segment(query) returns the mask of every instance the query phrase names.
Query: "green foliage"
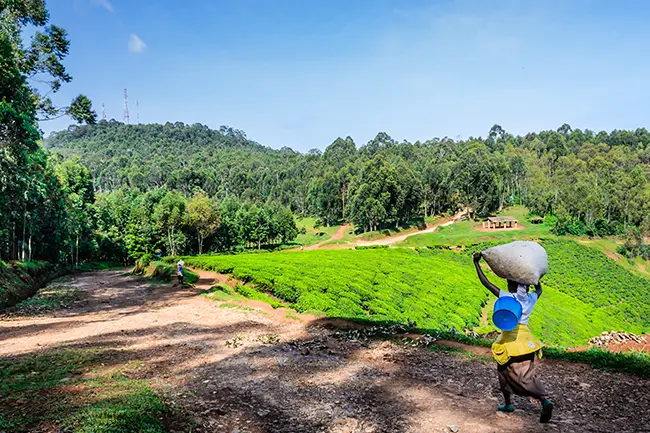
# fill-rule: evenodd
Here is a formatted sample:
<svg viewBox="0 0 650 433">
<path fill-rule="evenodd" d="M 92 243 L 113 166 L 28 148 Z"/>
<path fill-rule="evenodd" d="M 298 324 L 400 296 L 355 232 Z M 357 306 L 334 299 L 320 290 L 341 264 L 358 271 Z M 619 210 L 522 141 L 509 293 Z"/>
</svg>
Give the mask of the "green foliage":
<svg viewBox="0 0 650 433">
<path fill-rule="evenodd" d="M 18 303 L 15 308 L 22 315 L 31 315 L 38 314 L 43 312 L 62 309 L 71 306 L 74 301 L 80 299 L 80 292 L 78 288 L 57 284 L 52 284 L 42 289 L 34 296 Z"/>
<path fill-rule="evenodd" d="M 211 291 L 218 290 L 224 293 L 231 295 L 235 293 L 235 290 L 226 284 L 224 283 L 219 283 L 217 284 L 211 288 Z"/>
<path fill-rule="evenodd" d="M 241 281 L 253 283 L 260 289 L 288 302 L 299 311 L 320 311 L 335 317 L 406 323 L 410 320 L 417 322 L 419 327 L 437 329 L 451 326 L 460 330 L 477 325 L 481 308 L 487 298 L 487 294 L 473 274 L 471 262 L 456 254 L 440 251 L 424 251 L 420 253 L 406 249 L 370 249 L 360 250 L 284 252 L 269 254 L 188 257 L 184 259 L 187 265 L 223 273 L 231 273 Z"/>
<path fill-rule="evenodd" d="M 549 255 L 549 273 L 544 279 L 545 286 L 549 288 L 536 308 L 543 320 L 537 327 L 530 325 L 533 329 L 550 336 L 557 342 L 564 341 L 576 344 L 582 343 L 591 336 L 596 335 L 605 330 L 624 330 L 628 332 L 641 333 L 650 331 L 650 305 L 647 301 L 650 291 L 650 282 L 626 269 L 597 250 L 581 245 L 574 241 L 550 239 L 542 243 Z M 566 322 L 574 324 L 571 330 L 567 330 Z"/>
<path fill-rule="evenodd" d="M 591 348 L 585 351 L 571 351 L 555 348 L 544 348 L 544 356 L 550 359 L 587 364 L 594 368 L 611 371 L 625 372 L 643 377 L 650 378 L 650 355 L 644 352 L 632 351 L 634 352 L 613 352 L 596 348 Z"/>
<path fill-rule="evenodd" d="M 57 109 L 48 95 L 57 93 L 63 84 L 72 81 L 62 62 L 69 53 L 69 43 L 65 29 L 48 24 L 49 16 L 43 0 L 14 0 L 0 2 L 0 258 L 7 260 L 21 260 L 44 259 L 54 262 L 69 260 L 70 243 L 74 239 L 78 258 L 80 248 L 89 246 L 80 242 L 83 228 L 88 221 L 81 214 L 85 198 L 76 193 L 64 191 L 45 152 L 39 146 L 38 121 L 70 113 L 78 120 L 91 122 L 94 115 L 89 99 L 80 95 L 76 100 L 72 112 L 66 107 Z"/>
<path fill-rule="evenodd" d="M 176 278 L 177 274 L 176 266 L 162 261 L 151 261 L 145 266 L 143 262 L 138 261 L 132 273 L 143 275 L 144 277 L 167 282 L 169 282 Z M 184 275 L 184 283 L 192 284 L 199 280 L 199 275 L 195 272 L 194 272 L 189 269 L 185 268 L 183 269 Z"/>
<path fill-rule="evenodd" d="M 278 308 L 282 306 L 282 303 L 268 295 L 248 286 L 240 285 L 236 287 L 236 291 L 240 294 L 249 299 L 258 300 L 269 304 L 274 308 Z"/>
<path fill-rule="evenodd" d="M 0 309 L 12 306 L 34 294 L 37 289 L 56 276 L 61 270 L 46 262 L 12 262 L 8 264 L 0 262 Z"/>
<path fill-rule="evenodd" d="M 336 225 L 342 220 L 352 221 L 362 230 L 390 228 L 416 215 L 425 216 L 454 212 L 460 206 L 468 209 L 471 215 L 485 216 L 513 203 L 528 206 L 535 215 L 558 215 L 555 229 L 559 232 L 600 235 L 618 233 L 625 225 L 642 226 L 648 222 L 648 200 L 635 200 L 650 197 L 650 189 L 644 174 L 648 171 L 650 136 L 645 129 L 595 134 L 574 129 L 568 135 L 557 131 L 543 131 L 516 137 L 503 131 L 486 139 L 472 138 L 465 141 L 434 139 L 424 142 L 397 142 L 383 132 L 358 150 L 351 138 L 335 140 L 322 154 L 317 151 L 302 155 L 285 148 L 279 151 L 263 147 L 246 139 L 244 133 L 228 130 L 212 131 L 201 125 L 168 124 L 162 125 L 123 125 L 117 122 L 101 122 L 95 126 L 76 127 L 53 135 L 47 142 L 55 151 L 69 157 L 80 154 L 103 189 L 129 185 L 147 191 L 161 184 L 190 196 L 198 186 L 212 197 L 229 197 L 258 204 L 277 201 L 298 214 L 318 217 L 324 226 Z M 128 152 L 130 158 L 119 158 Z"/>
<path fill-rule="evenodd" d="M 355 246 L 356 251 L 357 250 L 374 249 L 385 249 L 389 248 L 389 245 L 371 245 L 367 246 Z"/>
<path fill-rule="evenodd" d="M 67 350 L 4 360 L 0 360 L 0 427 L 9 431 L 33 431 L 45 424 L 58 426 L 64 431 L 76 433 L 121 433 L 134 432 L 161 433 L 165 431 L 160 419 L 168 410 L 159 397 L 155 395 L 145 380 L 131 379 L 128 368 L 111 375 L 93 371 L 103 360 L 102 354 L 89 351 Z M 66 391 L 71 387 L 75 387 L 75 394 Z M 82 374 L 88 371 L 94 374 Z"/>
<path fill-rule="evenodd" d="M 313 251 L 250 255 L 189 257 L 184 260 L 193 266 L 231 274 L 290 303 L 300 311 L 311 310 L 321 311 L 330 316 L 377 321 L 416 322 L 421 329 L 443 329 L 447 327 L 463 330 L 478 327 L 482 309 L 487 299 L 487 291 L 480 286 L 471 262 L 470 253 L 483 250 L 502 242 L 492 240 L 464 246 L 458 254 L 442 246 L 416 252 L 410 250 L 378 248 L 338 251 Z M 621 330 L 642 334 L 650 331 L 650 308 L 645 300 L 650 294 L 650 282 L 621 266 L 596 249 L 569 240 L 547 239 L 542 242 L 549 254 L 550 272 L 543 280 L 544 292 L 531 317 L 529 327 L 547 344 L 566 347 L 585 344 L 592 337 L 608 330 Z M 485 331 L 494 330 L 493 326 L 482 324 Z M 493 281 L 503 286 L 503 282 L 492 276 Z"/>
</svg>

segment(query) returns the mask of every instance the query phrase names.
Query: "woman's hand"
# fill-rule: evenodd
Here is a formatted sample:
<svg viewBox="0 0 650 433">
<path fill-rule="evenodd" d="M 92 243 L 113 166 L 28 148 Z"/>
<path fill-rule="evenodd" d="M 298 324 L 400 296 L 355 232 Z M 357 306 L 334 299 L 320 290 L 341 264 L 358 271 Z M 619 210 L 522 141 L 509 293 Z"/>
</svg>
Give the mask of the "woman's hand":
<svg viewBox="0 0 650 433">
<path fill-rule="evenodd" d="M 480 252 L 476 252 L 478 253 L 474 253 L 473 256 L 474 262 L 477 263 L 481 260 L 482 256 L 482 253 Z"/>
</svg>

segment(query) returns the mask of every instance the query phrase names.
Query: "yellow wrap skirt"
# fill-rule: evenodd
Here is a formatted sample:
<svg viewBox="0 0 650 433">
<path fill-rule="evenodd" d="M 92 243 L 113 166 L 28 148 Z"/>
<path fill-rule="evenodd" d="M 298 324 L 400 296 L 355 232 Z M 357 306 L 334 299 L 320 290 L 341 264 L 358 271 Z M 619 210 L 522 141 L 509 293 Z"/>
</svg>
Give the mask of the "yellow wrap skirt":
<svg viewBox="0 0 650 433">
<path fill-rule="evenodd" d="M 532 335 L 527 325 L 523 324 L 519 324 L 513 331 L 503 331 L 493 344 L 491 349 L 494 357 L 498 364 L 503 365 L 507 364 L 512 357 L 517 357 L 527 355 L 535 352 L 540 359 L 541 357 L 543 344 Z"/>
</svg>

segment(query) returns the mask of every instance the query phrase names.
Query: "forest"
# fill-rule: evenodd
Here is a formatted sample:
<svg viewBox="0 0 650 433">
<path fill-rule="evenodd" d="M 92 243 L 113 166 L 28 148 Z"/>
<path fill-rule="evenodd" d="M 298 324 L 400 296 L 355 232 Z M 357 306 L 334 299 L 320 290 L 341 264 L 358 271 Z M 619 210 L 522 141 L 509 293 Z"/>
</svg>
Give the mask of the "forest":
<svg viewBox="0 0 650 433">
<path fill-rule="evenodd" d="M 351 221 L 360 232 L 405 225 L 428 216 L 466 208 L 475 218 L 490 215 L 510 204 L 523 204 L 534 214 L 551 220 L 555 234 L 599 236 L 627 235 L 631 240 L 648 231 L 648 175 L 650 171 L 650 135 L 646 130 L 601 132 L 583 131 L 563 124 L 559 129 L 513 137 L 496 124 L 486 137 L 457 141 L 446 138 L 413 143 L 396 141 L 383 132 L 359 148 L 350 137 L 337 139 L 322 152 L 316 149 L 303 154 L 287 148 L 274 150 L 247 139 L 245 133 L 225 126 L 216 131 L 199 124 L 127 125 L 111 120 L 92 125 L 72 126 L 45 139 L 45 148 L 58 172 L 73 166 L 84 173 L 86 188 L 94 193 L 82 206 L 91 206 L 93 216 L 82 237 L 86 242 L 98 242 L 93 230 L 127 257 L 161 248 L 167 253 L 194 253 L 292 241 L 297 228 L 289 223 L 288 233 L 274 228 L 277 224 L 256 224 L 254 215 L 236 217 L 235 207 L 259 212 L 259 221 L 276 214 L 317 217 L 324 226 Z M 200 231 L 196 220 L 181 217 L 186 205 L 201 200 L 212 205 L 202 207 L 215 224 Z M 176 199 L 179 214 L 153 210 L 163 196 L 168 206 Z M 99 251 L 94 244 L 84 249 L 86 255 Z M 630 251 L 641 251 L 636 245 Z"/>
<path fill-rule="evenodd" d="M 47 24 L 47 12 L 43 3 L 2 3 L 0 14 L 7 32 L 0 32 L 3 65 L 0 107 L 0 259 L 76 264 L 92 260 L 116 260 L 130 263 L 145 252 L 169 255 L 270 248 L 293 242 L 298 233 L 295 217 L 313 216 L 325 227 L 349 221 L 360 232 L 405 226 L 429 217 L 464 209 L 475 219 L 493 214 L 508 205 L 520 203 L 552 225 L 555 235 L 622 236 L 629 240 L 622 252 L 628 256 L 643 255 L 648 250 L 644 242 L 650 221 L 650 134 L 646 129 L 601 131 L 575 129 L 566 123 L 556 129 L 514 136 L 495 124 L 485 136 L 456 140 L 445 137 L 412 142 L 395 140 L 383 131 L 361 146 L 350 137 L 336 139 L 322 151 L 316 148 L 303 154 L 286 147 L 275 150 L 249 139 L 243 131 L 225 125 L 216 130 L 200 124 L 126 124 L 111 120 L 98 121 L 90 100 L 81 94 L 68 105 L 57 108 L 49 97 L 72 79 L 62 63 L 70 48 L 66 31 Z M 78 123 L 43 139 L 37 123 L 66 114 Z M 20 35 L 27 24 L 41 29 L 28 45 Z"/>
</svg>

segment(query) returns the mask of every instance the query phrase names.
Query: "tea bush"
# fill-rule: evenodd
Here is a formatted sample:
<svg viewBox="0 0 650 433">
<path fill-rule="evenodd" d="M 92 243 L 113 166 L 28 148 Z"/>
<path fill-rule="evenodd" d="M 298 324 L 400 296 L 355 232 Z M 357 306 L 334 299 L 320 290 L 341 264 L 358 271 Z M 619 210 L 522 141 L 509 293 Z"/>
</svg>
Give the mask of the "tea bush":
<svg viewBox="0 0 650 433">
<path fill-rule="evenodd" d="M 330 316 L 405 323 L 409 320 L 415 321 L 420 328 L 434 330 L 450 327 L 460 330 L 470 329 L 478 325 L 481 310 L 489 294 L 478 282 L 470 254 L 501 243 L 493 240 L 453 248 L 439 244 L 430 249 L 388 249 L 326 250 L 222 256 L 204 256 L 183 258 L 188 265 L 233 275 L 244 282 L 249 282 L 287 302 L 300 311 L 320 311 Z M 531 316 L 529 324 L 533 332 L 546 344 L 563 347 L 586 345 L 590 338 L 608 330 L 617 330 L 638 333 L 650 332 L 650 282 L 624 268 L 598 250 L 570 240 L 548 239 L 541 241 L 549 255 L 549 274 L 543 278 L 544 293 Z M 505 282 L 492 275 L 489 279 L 505 289 Z"/>
<path fill-rule="evenodd" d="M 242 281 L 254 283 L 260 290 L 264 290 L 289 303 L 299 311 L 321 311 L 329 316 L 353 319 L 367 319 L 405 323 L 409 320 L 416 322 L 419 327 L 426 329 L 441 329 L 449 326 L 460 330 L 478 325 L 479 315 L 488 295 L 476 278 L 472 264 L 460 255 L 444 251 L 427 251 L 418 252 L 408 249 L 324 250 L 229 256 L 203 256 L 183 258 L 188 266 L 230 274 Z"/>
</svg>

